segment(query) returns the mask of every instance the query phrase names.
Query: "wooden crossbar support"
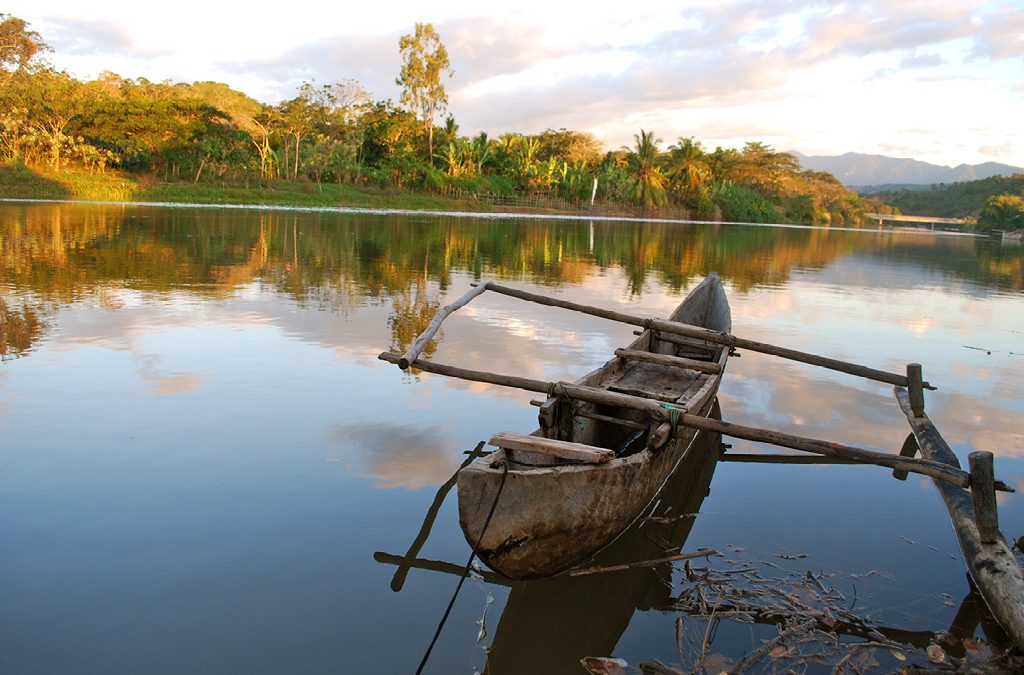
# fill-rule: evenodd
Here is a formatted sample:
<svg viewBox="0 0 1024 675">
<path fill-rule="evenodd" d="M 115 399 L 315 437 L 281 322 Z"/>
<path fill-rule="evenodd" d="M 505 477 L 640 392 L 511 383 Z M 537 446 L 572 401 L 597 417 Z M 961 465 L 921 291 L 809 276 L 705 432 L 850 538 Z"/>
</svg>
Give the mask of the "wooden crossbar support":
<svg viewBox="0 0 1024 675">
<path fill-rule="evenodd" d="M 645 398 L 598 388 L 568 383 L 556 383 L 473 370 L 427 361 L 417 361 L 416 367 L 427 372 L 533 391 L 551 393 L 593 403 L 636 410 L 659 422 L 671 422 L 674 416 L 676 424 L 754 441 L 765 442 L 820 455 L 851 458 L 860 463 L 871 464 L 921 474 L 962 487 L 969 484 L 970 476 L 966 472 L 943 463 L 924 459 L 905 459 L 897 456 L 829 442 L 784 434 L 777 432 L 732 424 L 690 414 L 682 407 Z M 377 358 L 397 364 L 399 356 L 385 351 Z"/>
<path fill-rule="evenodd" d="M 615 355 L 625 359 L 681 368 L 686 368 L 708 374 L 719 374 L 723 371 L 718 363 L 700 361 L 671 355 L 648 352 L 640 350 L 624 349 L 615 349 Z"/>
<path fill-rule="evenodd" d="M 717 343 L 711 343 L 703 340 L 676 335 L 669 333 L 663 333 L 655 331 L 654 338 L 662 341 L 689 348 L 694 351 L 705 353 L 709 356 L 713 355 L 717 348 Z M 643 334 L 643 330 L 637 330 L 632 333 L 638 337 Z"/>
<path fill-rule="evenodd" d="M 905 375 L 893 373 L 751 340 L 697 326 L 664 320 L 641 317 L 599 307 L 593 307 L 500 285 L 490 282 L 487 289 L 512 297 L 545 305 L 567 309 L 645 328 L 699 339 L 733 348 L 746 349 L 818 366 L 899 386 L 907 386 L 908 382 Z M 923 388 L 934 389 L 927 383 L 923 383 Z"/>
<path fill-rule="evenodd" d="M 608 449 L 577 443 L 512 432 L 500 432 L 490 438 L 489 443 L 500 448 L 533 452 L 570 460 L 597 463 L 605 463 L 614 458 L 614 451 Z"/>
<path fill-rule="evenodd" d="M 474 287 L 454 302 L 440 309 L 425 330 L 416 339 L 405 354 L 400 358 L 397 364 L 402 370 L 406 370 L 416 359 L 440 328 L 441 324 L 449 315 L 467 304 L 473 299 L 487 290 L 490 283 L 486 281 Z"/>
</svg>

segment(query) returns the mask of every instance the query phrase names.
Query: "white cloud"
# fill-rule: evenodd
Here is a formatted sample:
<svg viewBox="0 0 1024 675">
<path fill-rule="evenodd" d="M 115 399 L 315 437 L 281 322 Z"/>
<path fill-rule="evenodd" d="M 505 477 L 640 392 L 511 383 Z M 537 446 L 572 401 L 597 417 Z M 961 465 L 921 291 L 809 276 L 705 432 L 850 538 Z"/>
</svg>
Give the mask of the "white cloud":
<svg viewBox="0 0 1024 675">
<path fill-rule="evenodd" d="M 327 82 L 356 77 L 376 98 L 397 98 L 398 37 L 418 21 L 433 21 L 448 47 L 456 77 L 449 82 L 450 106 L 464 133 L 518 131 L 565 127 L 596 132 L 610 148 L 629 142 L 639 126 L 652 127 L 667 141 L 692 134 L 710 147 L 760 139 L 782 148 L 829 154 L 890 151 L 945 164 L 994 160 L 1024 166 L 1024 143 L 1013 140 L 1024 111 L 1019 75 L 1024 55 L 1024 9 L 1017 5 L 966 0 L 878 0 L 862 3 L 771 1 L 697 2 L 623 10 L 621 3 L 544 3 L 528 0 L 498 12 L 467 2 L 445 2 L 429 7 L 403 0 L 381 5 L 317 5 L 301 0 L 286 6 L 256 1 L 245 8 L 184 0 L 165 10 L 128 2 L 75 3 L 53 0 L 45 4 L 16 0 L 6 10 L 31 22 L 56 48 L 51 61 L 85 78 L 106 69 L 152 80 L 220 80 L 270 103 L 290 96 L 304 79 Z M 904 132 L 914 122 L 920 133 Z"/>
</svg>

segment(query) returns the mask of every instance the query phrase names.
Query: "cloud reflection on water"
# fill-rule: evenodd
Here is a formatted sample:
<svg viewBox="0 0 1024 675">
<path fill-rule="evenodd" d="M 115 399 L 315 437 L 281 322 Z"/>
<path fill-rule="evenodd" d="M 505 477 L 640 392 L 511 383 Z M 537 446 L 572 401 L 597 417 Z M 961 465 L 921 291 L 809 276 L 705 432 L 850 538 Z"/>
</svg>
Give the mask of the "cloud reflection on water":
<svg viewBox="0 0 1024 675">
<path fill-rule="evenodd" d="M 358 421 L 353 423 L 332 425 L 326 436 L 327 442 L 341 449 L 349 466 L 364 467 L 362 474 L 377 478 L 377 487 L 417 489 L 442 483 L 458 468 L 459 460 L 453 451 L 455 447 L 454 440 L 446 430 L 438 426 L 424 427 L 384 423 L 380 421 Z M 355 450 L 355 457 L 347 457 L 350 450 Z"/>
</svg>

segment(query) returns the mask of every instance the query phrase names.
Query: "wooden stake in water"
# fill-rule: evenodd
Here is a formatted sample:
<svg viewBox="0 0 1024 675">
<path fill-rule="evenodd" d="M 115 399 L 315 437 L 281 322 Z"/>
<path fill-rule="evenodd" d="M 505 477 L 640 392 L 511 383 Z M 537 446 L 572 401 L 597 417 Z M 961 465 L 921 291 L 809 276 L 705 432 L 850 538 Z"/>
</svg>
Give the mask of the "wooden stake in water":
<svg viewBox="0 0 1024 675">
<path fill-rule="evenodd" d="M 998 515 L 995 495 L 994 482 L 993 453 L 976 450 L 968 455 L 971 478 L 971 491 L 973 500 L 976 522 L 982 542 L 987 544 L 997 541 L 999 534 Z"/>
<path fill-rule="evenodd" d="M 924 404 L 923 381 L 922 368 L 921 364 L 915 363 L 911 363 L 906 366 L 907 385 L 912 410 L 915 416 L 919 418 L 924 415 Z"/>
</svg>

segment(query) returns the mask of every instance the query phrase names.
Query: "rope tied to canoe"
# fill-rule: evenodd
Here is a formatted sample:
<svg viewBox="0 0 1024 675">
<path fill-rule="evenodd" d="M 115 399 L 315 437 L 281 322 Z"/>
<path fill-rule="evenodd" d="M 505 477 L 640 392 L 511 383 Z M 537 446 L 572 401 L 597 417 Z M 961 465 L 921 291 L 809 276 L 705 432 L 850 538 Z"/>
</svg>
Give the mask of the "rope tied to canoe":
<svg viewBox="0 0 1024 675">
<path fill-rule="evenodd" d="M 650 318 L 645 318 L 643 321 L 643 328 L 646 330 L 654 330 L 654 320 Z"/>
<path fill-rule="evenodd" d="M 570 412 L 573 417 L 576 417 L 581 404 L 569 394 L 563 382 L 549 382 L 547 385 L 547 394 L 549 398 L 564 398 L 568 403 L 570 408 Z M 585 428 L 585 421 L 581 416 L 578 421 L 578 425 L 581 430 Z"/>
<path fill-rule="evenodd" d="M 495 511 L 508 475 L 509 467 L 508 460 L 499 460 L 503 470 L 501 478 L 496 494 L 476 543 L 473 547 L 469 558 L 465 566 L 455 590 L 439 623 L 432 639 L 416 671 L 416 675 L 421 674 L 449 616 L 465 580 L 468 577 L 484 536 L 488 528 Z"/>
<path fill-rule="evenodd" d="M 662 403 L 662 408 L 668 411 L 672 434 L 673 436 L 677 435 L 678 424 L 681 416 L 681 411 L 678 407 L 672 406 L 666 403 Z"/>
</svg>

